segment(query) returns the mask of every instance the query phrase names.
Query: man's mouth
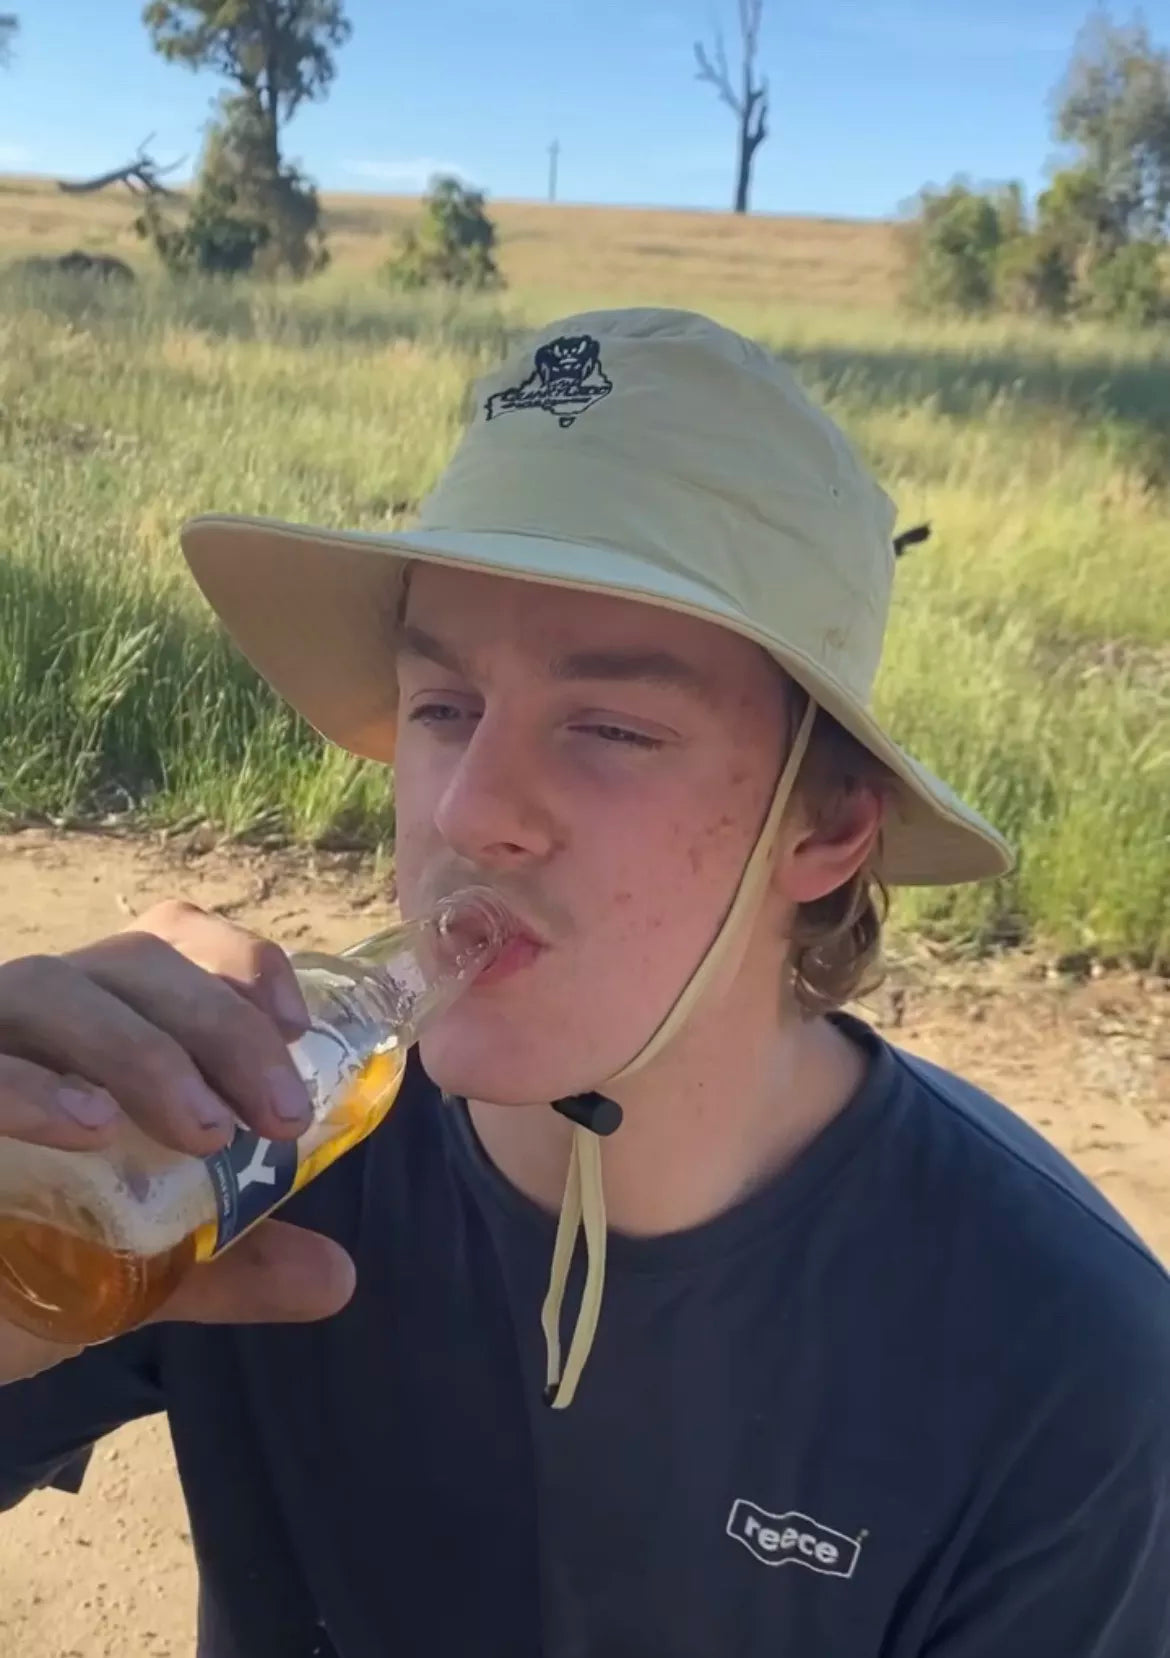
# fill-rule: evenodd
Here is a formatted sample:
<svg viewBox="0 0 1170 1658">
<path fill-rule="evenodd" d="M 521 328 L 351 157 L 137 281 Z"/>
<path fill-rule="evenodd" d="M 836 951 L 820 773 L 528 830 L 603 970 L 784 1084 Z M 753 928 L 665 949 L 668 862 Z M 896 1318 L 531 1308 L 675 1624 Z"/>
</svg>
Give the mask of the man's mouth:
<svg viewBox="0 0 1170 1658">
<path fill-rule="evenodd" d="M 511 896 L 493 882 L 472 879 L 459 883 L 447 882 L 437 895 L 449 897 L 466 888 L 483 886 L 508 914 L 510 925 L 508 939 L 494 960 L 477 974 L 468 988 L 469 992 L 504 982 L 531 965 L 550 948 L 552 943 L 560 935 L 560 930 L 554 931 L 551 924 L 525 914 L 527 907 L 523 902 L 514 902 Z"/>
<path fill-rule="evenodd" d="M 540 940 L 525 932 L 518 932 L 508 942 L 493 962 L 478 975 L 470 988 L 472 991 L 501 983 L 529 967 L 547 948 Z"/>
</svg>

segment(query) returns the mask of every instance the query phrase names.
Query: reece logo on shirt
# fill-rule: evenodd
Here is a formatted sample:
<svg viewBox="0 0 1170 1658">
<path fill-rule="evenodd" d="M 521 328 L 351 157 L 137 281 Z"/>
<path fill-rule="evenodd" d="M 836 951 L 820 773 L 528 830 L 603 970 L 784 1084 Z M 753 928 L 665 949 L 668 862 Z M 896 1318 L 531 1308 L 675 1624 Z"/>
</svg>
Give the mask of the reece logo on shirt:
<svg viewBox="0 0 1170 1658">
<path fill-rule="evenodd" d="M 727 1525 L 727 1534 L 743 1544 L 755 1558 L 769 1566 L 800 1565 L 819 1574 L 849 1579 L 853 1574 L 859 1558 L 863 1538 L 851 1538 L 819 1523 L 808 1516 L 792 1511 L 775 1515 L 741 1498 L 733 1504 Z"/>
</svg>

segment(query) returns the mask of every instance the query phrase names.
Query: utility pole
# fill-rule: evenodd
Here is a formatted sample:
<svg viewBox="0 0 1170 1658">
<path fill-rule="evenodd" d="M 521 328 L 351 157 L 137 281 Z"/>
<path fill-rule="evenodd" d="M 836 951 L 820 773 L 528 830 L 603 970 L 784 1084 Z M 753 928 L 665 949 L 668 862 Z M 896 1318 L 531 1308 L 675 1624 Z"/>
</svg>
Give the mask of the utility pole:
<svg viewBox="0 0 1170 1658">
<path fill-rule="evenodd" d="M 557 173 L 560 148 L 559 140 L 554 139 L 549 148 L 550 165 L 549 170 L 549 189 L 548 198 L 550 202 L 556 202 L 557 182 Z"/>
</svg>

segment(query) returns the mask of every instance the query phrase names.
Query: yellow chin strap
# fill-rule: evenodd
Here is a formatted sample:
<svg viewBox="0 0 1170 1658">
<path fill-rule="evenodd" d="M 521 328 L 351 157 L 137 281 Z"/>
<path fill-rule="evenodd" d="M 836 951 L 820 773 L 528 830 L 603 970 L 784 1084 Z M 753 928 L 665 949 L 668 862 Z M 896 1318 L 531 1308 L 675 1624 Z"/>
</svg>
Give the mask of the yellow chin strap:
<svg viewBox="0 0 1170 1658">
<path fill-rule="evenodd" d="M 567 1180 L 556 1236 L 549 1285 L 541 1314 L 547 1354 L 546 1400 L 557 1410 L 570 1406 L 595 1337 L 604 1289 L 607 1233 L 600 1140 L 596 1131 L 577 1120 L 573 1131 Z M 775 789 L 771 805 L 720 929 L 660 1026 L 635 1058 L 608 1080 L 608 1086 L 626 1079 L 652 1061 L 679 1032 L 713 980 L 740 931 L 756 916 L 770 875 L 780 826 L 810 739 L 817 706 L 810 700 Z M 583 1224 L 587 1256 L 586 1282 L 569 1350 L 562 1369 L 560 1327 L 565 1293 L 578 1233 Z"/>
</svg>

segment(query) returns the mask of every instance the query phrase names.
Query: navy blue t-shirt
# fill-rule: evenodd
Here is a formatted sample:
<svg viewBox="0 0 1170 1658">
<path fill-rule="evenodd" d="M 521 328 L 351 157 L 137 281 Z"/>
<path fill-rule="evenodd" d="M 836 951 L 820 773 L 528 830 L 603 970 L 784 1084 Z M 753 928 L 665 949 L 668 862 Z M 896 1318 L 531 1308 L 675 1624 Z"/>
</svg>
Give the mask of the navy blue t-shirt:
<svg viewBox="0 0 1170 1658">
<path fill-rule="evenodd" d="M 1167 1658 L 1170 1653 L 1170 1281 L 1102 1197 L 1044 1141 L 987 1096 L 842 1021 L 871 1057 L 859 1094 L 790 1169 L 705 1226 L 654 1240 L 614 1236 L 598 1337 L 573 1406 L 561 1413 L 544 1406 L 540 1319 L 555 1222 L 511 1187 L 484 1155 L 462 1106 L 442 1101 L 414 1063 L 397 1106 L 377 1132 L 294 1199 L 284 1214 L 341 1240 L 357 1259 L 358 1289 L 348 1309 L 319 1325 L 237 1329 L 168 1325 L 133 1333 L 0 1392 L 0 1506 L 56 1478 L 101 1434 L 137 1415 L 168 1412 L 200 1570 L 200 1658 Z"/>
</svg>

